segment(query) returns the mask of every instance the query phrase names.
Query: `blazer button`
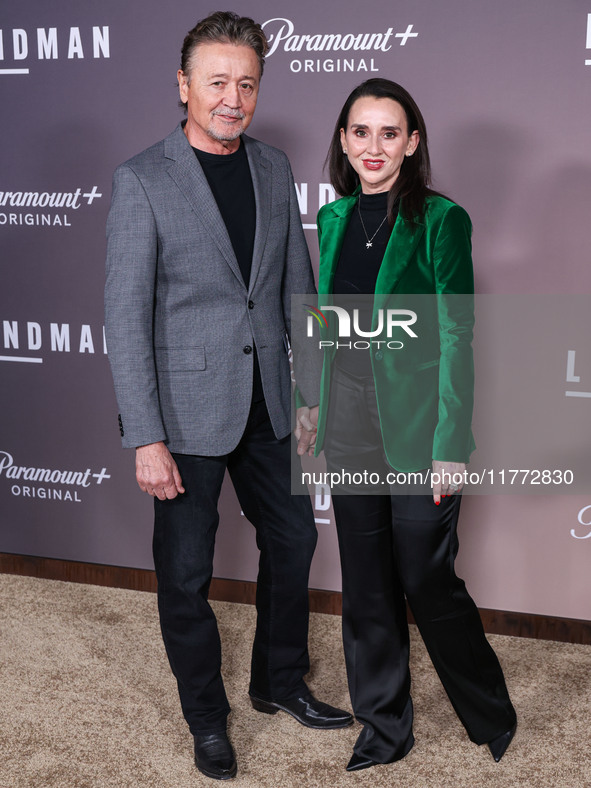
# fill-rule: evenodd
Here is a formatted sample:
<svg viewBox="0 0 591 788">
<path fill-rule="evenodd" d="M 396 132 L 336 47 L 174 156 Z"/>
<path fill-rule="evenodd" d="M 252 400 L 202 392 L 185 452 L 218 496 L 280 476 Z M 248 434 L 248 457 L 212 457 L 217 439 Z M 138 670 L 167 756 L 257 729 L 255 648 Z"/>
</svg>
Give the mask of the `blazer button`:
<svg viewBox="0 0 591 788">
<path fill-rule="evenodd" d="M 251 353 L 253 349 L 252 346 L 248 345 L 247 345 L 243 348 L 243 352 L 248 355 L 249 354 Z"/>
<path fill-rule="evenodd" d="M 383 352 L 381 351 L 377 351 L 374 356 L 376 360 L 381 361 L 383 358 Z"/>
<path fill-rule="evenodd" d="M 248 308 L 251 309 L 253 309 L 255 305 L 253 301 L 251 300 L 249 300 L 248 304 Z"/>
</svg>

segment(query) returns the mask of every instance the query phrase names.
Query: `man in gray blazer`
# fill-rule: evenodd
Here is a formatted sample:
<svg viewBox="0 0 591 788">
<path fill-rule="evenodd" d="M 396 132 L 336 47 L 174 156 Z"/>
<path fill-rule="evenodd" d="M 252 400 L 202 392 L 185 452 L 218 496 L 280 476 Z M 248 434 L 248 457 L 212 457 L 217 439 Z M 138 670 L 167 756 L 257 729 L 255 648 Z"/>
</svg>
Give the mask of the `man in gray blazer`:
<svg viewBox="0 0 591 788">
<path fill-rule="evenodd" d="M 229 708 L 220 672 L 220 642 L 215 617 L 207 601 L 218 517 L 217 504 L 224 473 L 228 469 L 245 516 L 254 524 L 261 553 L 257 586 L 257 625 L 252 656 L 250 695 L 254 709 L 271 714 L 283 709 L 304 725 L 319 728 L 340 728 L 352 723 L 351 715 L 314 699 L 303 680 L 309 666 L 307 647 L 309 568 L 317 537 L 309 498 L 290 494 L 290 437 L 291 384 L 288 358 L 291 294 L 314 292 L 314 283 L 289 164 L 283 152 L 243 135 L 254 112 L 268 43 L 259 24 L 231 13 L 218 12 L 199 22 L 184 40 L 178 82 L 188 119 L 160 142 L 121 165 L 115 172 L 107 233 L 106 331 L 108 349 L 120 412 L 119 423 L 124 447 L 136 447 L 137 483 L 155 499 L 154 557 L 158 581 L 158 602 L 164 643 L 178 685 L 182 709 L 194 737 L 196 766 L 209 777 L 227 780 L 236 774 L 236 760 L 225 729 Z M 301 452 L 315 439 L 310 412 L 299 410 Z M 318 402 L 318 392 L 303 380 L 302 396 L 309 403 Z"/>
</svg>

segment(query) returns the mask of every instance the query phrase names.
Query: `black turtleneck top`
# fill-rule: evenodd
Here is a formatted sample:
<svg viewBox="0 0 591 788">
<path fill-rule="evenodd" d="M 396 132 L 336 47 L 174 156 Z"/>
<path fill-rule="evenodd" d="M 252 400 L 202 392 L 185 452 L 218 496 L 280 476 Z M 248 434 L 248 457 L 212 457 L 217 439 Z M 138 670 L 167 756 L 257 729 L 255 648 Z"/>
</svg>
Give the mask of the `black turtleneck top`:
<svg viewBox="0 0 591 788">
<path fill-rule="evenodd" d="M 390 237 L 391 229 L 386 218 L 388 191 L 374 194 L 360 194 L 347 228 L 336 269 L 333 284 L 333 293 L 342 295 L 335 303 L 349 308 L 351 315 L 354 308 L 359 309 L 359 325 L 362 330 L 367 331 L 371 330 L 371 321 L 373 300 L 366 297 L 361 299 L 355 297 L 362 295 L 366 296 L 374 294 L 378 275 L 386 247 Z M 370 352 L 342 347 L 337 350 L 336 362 L 340 368 L 357 377 L 372 377 Z M 396 214 L 399 204 L 395 204 Z M 351 336 L 351 342 L 355 341 L 355 337 Z M 341 339 L 341 343 L 350 341 Z"/>
<path fill-rule="evenodd" d="M 376 282 L 383 257 L 391 232 L 386 216 L 388 191 L 375 194 L 366 194 L 360 193 L 358 201 L 351 215 L 344 239 L 334 278 L 333 289 L 334 294 L 374 294 Z M 371 246 L 367 246 L 370 238 Z"/>
</svg>

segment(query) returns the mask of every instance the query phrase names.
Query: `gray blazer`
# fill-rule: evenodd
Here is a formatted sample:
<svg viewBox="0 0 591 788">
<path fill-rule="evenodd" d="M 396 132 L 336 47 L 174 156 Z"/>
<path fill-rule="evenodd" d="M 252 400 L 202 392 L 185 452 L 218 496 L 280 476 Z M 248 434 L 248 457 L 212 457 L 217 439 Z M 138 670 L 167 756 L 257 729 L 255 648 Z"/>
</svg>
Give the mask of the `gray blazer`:
<svg viewBox="0 0 591 788">
<path fill-rule="evenodd" d="M 251 171 L 256 205 L 256 228 L 250 283 L 246 288 L 225 226 L 202 169 L 180 125 L 168 137 L 118 167 L 114 174 L 112 202 L 107 225 L 107 273 L 105 294 L 106 338 L 119 409 L 123 446 L 128 448 L 164 440 L 171 451 L 212 456 L 226 454 L 236 447 L 243 433 L 251 404 L 254 354 L 247 349 L 256 345 L 266 403 L 275 434 L 280 439 L 290 432 L 291 388 L 288 348 L 292 293 L 316 292 L 289 162 L 282 151 L 242 135 Z M 318 402 L 317 391 L 301 391 L 307 402 Z"/>
</svg>

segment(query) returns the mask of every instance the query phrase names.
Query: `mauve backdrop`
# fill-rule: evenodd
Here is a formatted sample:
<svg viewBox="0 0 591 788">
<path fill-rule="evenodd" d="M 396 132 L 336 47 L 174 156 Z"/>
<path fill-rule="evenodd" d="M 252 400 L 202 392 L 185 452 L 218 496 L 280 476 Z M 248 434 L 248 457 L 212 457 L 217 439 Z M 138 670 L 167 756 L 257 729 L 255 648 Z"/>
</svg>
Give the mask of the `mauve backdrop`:
<svg viewBox="0 0 591 788">
<path fill-rule="evenodd" d="M 144 568 L 151 568 L 151 501 L 135 487 L 132 453 L 120 450 L 116 406 L 102 337 L 105 225 L 114 166 L 171 132 L 181 116 L 175 82 L 184 33 L 211 10 L 211 4 L 178 0 L 173 6 L 155 1 L 9 0 L 0 8 L 0 93 L 3 118 L 0 197 L 2 288 L 0 294 L 0 551 Z M 426 116 L 436 184 L 466 208 L 473 219 L 477 290 L 482 293 L 591 293 L 591 268 L 587 251 L 591 179 L 589 131 L 591 96 L 591 3 L 583 0 L 502 0 L 476 4 L 468 0 L 367 0 L 361 5 L 302 0 L 296 5 L 254 0 L 232 3 L 233 10 L 256 18 L 273 38 L 251 134 L 288 152 L 301 198 L 302 219 L 313 259 L 317 262 L 315 211 L 330 198 L 322 166 L 337 113 L 351 87 L 371 75 L 393 78 L 411 91 Z M 584 496 L 477 496 L 464 501 L 459 565 L 480 607 L 590 619 L 589 554 L 591 547 L 591 489 Z M 256 577 L 257 550 L 230 487 L 224 492 L 215 566 L 215 576 L 251 580 Z M 539 430 L 552 418 L 552 410 L 538 405 L 535 394 L 551 385 L 591 390 L 589 334 L 555 340 L 545 379 L 530 380 L 532 408 L 539 407 Z M 310 582 L 314 588 L 340 589 L 335 530 L 324 500 L 315 501 L 320 538 Z M 305 51 L 311 41 L 286 36 L 377 33 L 372 50 Z M 582 431 L 590 432 L 591 397 L 576 397 L 567 402 Z M 577 352 L 575 368 L 567 367 L 568 350 Z"/>
</svg>

